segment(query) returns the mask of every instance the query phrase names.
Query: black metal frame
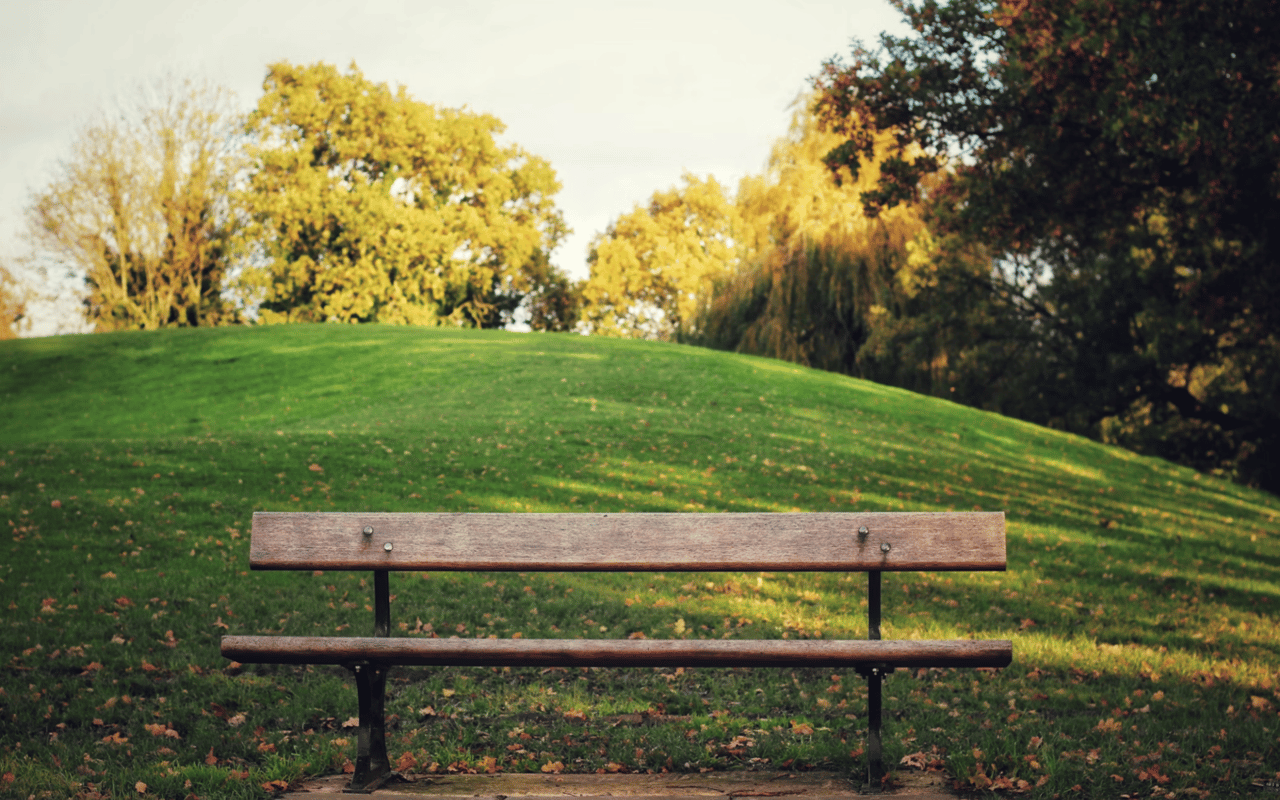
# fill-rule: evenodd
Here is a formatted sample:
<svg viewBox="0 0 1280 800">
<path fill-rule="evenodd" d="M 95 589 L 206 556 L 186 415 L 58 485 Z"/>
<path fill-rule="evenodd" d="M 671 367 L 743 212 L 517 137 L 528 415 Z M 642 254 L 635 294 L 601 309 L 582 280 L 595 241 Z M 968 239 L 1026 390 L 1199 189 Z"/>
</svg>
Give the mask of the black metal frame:
<svg viewBox="0 0 1280 800">
<path fill-rule="evenodd" d="M 868 741 L 867 745 L 868 787 L 873 791 L 880 791 L 885 773 L 882 742 L 882 683 L 884 676 L 892 673 L 894 668 L 884 663 L 858 666 L 855 670 L 866 679 L 868 687 Z M 881 571 L 868 571 L 868 640 L 881 640 Z"/>
<path fill-rule="evenodd" d="M 385 717 L 385 686 L 390 665 L 383 662 L 364 660 L 346 665 L 355 676 L 359 709 L 358 747 L 354 773 L 350 785 L 344 791 L 350 793 L 370 793 L 392 780 L 403 780 L 402 776 L 392 770 L 386 750 Z M 885 773 L 882 740 L 882 680 L 895 669 L 885 664 L 859 665 L 855 670 L 866 679 L 868 686 L 868 718 L 867 773 L 868 787 L 873 791 L 880 791 Z M 374 571 L 375 637 L 390 636 L 389 571 Z M 868 571 L 868 640 L 881 640 L 881 571 Z"/>
<path fill-rule="evenodd" d="M 386 750 L 385 717 L 385 686 L 390 664 L 374 661 L 360 661 L 346 665 L 354 674 L 356 680 L 359 715 L 357 757 L 351 783 L 344 791 L 350 793 L 370 793 L 392 780 L 403 780 L 402 776 L 392 770 Z M 384 570 L 374 571 L 375 637 L 390 637 L 389 572 Z"/>
</svg>

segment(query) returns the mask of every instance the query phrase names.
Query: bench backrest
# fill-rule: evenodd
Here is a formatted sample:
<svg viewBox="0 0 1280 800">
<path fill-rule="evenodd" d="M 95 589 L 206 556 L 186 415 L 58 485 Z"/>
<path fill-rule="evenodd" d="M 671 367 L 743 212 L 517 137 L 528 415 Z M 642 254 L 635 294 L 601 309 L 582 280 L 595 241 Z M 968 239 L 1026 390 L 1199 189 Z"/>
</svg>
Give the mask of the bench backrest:
<svg viewBox="0 0 1280 800">
<path fill-rule="evenodd" d="M 918 513 L 344 513 L 256 512 L 253 517 L 250 560 L 253 569 L 325 569 L 439 571 L 740 571 L 775 570 L 814 571 L 985 571 L 1006 569 L 1004 512 Z"/>
</svg>

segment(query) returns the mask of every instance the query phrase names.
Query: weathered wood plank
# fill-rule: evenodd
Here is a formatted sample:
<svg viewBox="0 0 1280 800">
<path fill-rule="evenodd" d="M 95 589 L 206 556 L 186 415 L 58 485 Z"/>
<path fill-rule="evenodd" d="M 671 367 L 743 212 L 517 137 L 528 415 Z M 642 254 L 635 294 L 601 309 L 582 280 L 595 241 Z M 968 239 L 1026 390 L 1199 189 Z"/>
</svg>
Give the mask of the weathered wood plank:
<svg viewBox="0 0 1280 800">
<path fill-rule="evenodd" d="M 222 641 L 223 656 L 244 663 L 333 664 L 372 661 L 411 666 L 712 667 L 849 667 L 865 664 L 883 664 L 896 667 L 1003 667 L 1012 662 L 1012 643 L 1007 640 L 641 640 L 398 638 L 352 637 L 225 636 Z"/>
<path fill-rule="evenodd" d="M 548 571 L 723 571 L 790 570 L 802 571 L 1003 570 L 1006 565 L 1004 512 L 926 513 L 638 513 L 634 514 L 368 513 L 255 512 L 253 519 L 250 565 L 257 569 L 465 570 Z"/>
</svg>

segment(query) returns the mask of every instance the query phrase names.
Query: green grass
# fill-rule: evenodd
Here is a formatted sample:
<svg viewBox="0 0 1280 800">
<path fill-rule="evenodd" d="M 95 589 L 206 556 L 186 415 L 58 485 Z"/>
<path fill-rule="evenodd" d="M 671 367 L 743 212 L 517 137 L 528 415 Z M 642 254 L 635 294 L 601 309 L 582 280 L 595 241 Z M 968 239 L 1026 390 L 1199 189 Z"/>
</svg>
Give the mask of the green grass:
<svg viewBox="0 0 1280 800">
<path fill-rule="evenodd" d="M 222 633 L 367 634 L 372 625 L 367 575 L 248 572 L 248 528 L 253 510 L 655 511 L 1006 510 L 1009 522 L 1008 573 L 886 575 L 885 636 L 1013 638 L 1015 663 L 1004 671 L 899 670 L 886 682 L 887 756 L 946 770 L 959 788 L 1046 797 L 1249 795 L 1280 779 L 1280 679 L 1280 500 L 1097 443 L 917 395 L 779 362 L 669 345 L 565 336 L 342 326 L 299 326 L 71 337 L 0 342 L 0 520 L 10 528 L 0 569 L 0 797 L 261 797 L 307 776 L 341 771 L 354 754 L 353 683 L 341 668 L 228 665 L 217 649 Z M 866 704 L 862 680 L 828 671 L 400 669 L 391 673 L 389 750 L 407 772 L 861 768 Z M 863 576 L 731 573 L 691 575 L 394 574 L 392 620 L 406 634 L 489 636 L 841 637 L 866 635 Z"/>
</svg>

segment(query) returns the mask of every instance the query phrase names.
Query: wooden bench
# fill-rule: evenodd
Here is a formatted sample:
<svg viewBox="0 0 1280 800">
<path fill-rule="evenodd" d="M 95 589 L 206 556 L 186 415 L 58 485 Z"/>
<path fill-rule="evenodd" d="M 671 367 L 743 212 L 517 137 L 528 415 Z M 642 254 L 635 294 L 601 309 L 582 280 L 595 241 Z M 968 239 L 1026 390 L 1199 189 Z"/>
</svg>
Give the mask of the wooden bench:
<svg viewBox="0 0 1280 800">
<path fill-rule="evenodd" d="M 326 637 L 233 635 L 222 638 L 223 656 L 244 663 L 329 664 L 351 668 L 356 680 L 359 711 L 358 753 L 349 792 L 370 792 L 394 776 L 386 751 L 384 717 L 386 675 L 391 666 L 721 667 L 852 668 L 868 680 L 868 781 L 877 788 L 884 774 L 881 743 L 881 679 L 898 667 L 1004 667 L 1012 661 L 1012 643 L 1007 640 L 881 640 L 881 573 L 887 571 L 1005 570 L 1006 562 L 1004 513 L 636 513 L 632 514 L 298 513 L 257 512 L 253 518 L 250 567 L 265 570 L 369 570 L 374 572 L 372 637 Z M 389 571 L 621 571 L 636 572 L 773 571 L 860 571 L 868 573 L 868 640 L 479 639 L 391 637 Z"/>
</svg>

